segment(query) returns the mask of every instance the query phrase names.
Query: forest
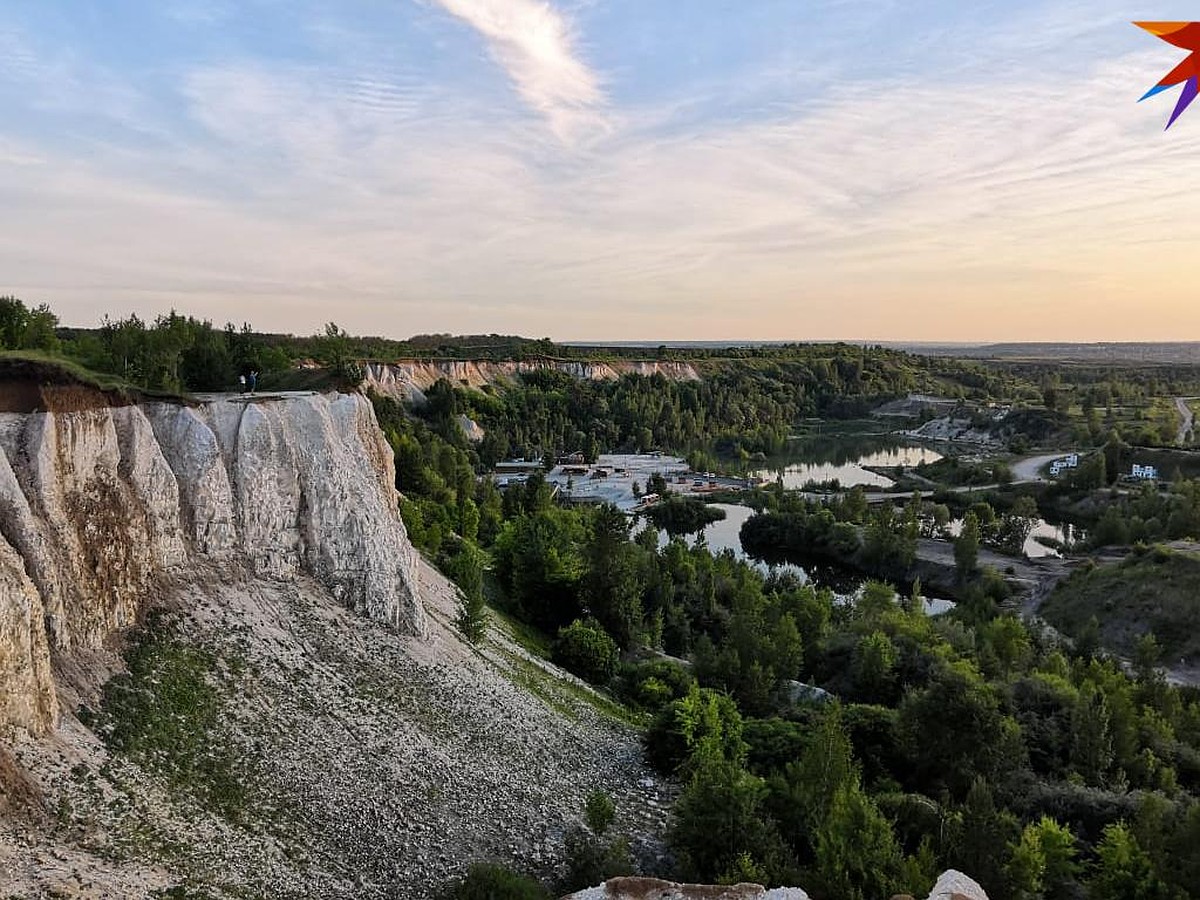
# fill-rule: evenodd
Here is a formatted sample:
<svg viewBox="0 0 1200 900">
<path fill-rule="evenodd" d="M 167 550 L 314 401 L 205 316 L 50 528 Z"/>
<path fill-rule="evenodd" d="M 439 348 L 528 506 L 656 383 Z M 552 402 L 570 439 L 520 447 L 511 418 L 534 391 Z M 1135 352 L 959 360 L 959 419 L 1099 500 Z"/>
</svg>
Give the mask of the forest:
<svg viewBox="0 0 1200 900">
<path fill-rule="evenodd" d="M 1088 640 L 1065 645 L 1003 610 L 1006 589 L 995 573 L 975 567 L 969 544 L 1002 548 L 1023 540 L 1037 506 L 1017 499 L 994 509 L 984 501 L 969 506 L 961 562 L 967 583 L 953 613 L 929 617 L 915 598 L 873 581 L 850 603 L 787 575 L 767 577 L 748 564 L 674 537 L 661 547 L 655 529 L 634 524 L 613 508 L 561 508 L 538 476 L 501 494 L 490 480 L 471 480 L 472 453 L 445 414 L 413 416 L 393 401 L 375 399 L 381 422 L 395 446 L 410 535 L 464 587 L 463 629 L 477 638 L 486 631 L 485 600 L 544 635 L 552 658 L 620 700 L 644 719 L 647 760 L 683 784 L 670 839 L 679 879 L 801 884 L 818 900 L 921 894 L 945 866 L 976 876 L 993 898 L 1188 898 L 1200 879 L 1200 699 L 1195 691 L 1170 687 L 1156 669 L 1162 652 L 1152 637 L 1139 643 L 1131 673 Z M 759 529 L 788 517 L 780 532 L 808 548 L 824 540 L 885 564 L 902 564 L 916 537 L 942 529 L 949 512 L 930 502 L 869 508 L 860 490 L 821 510 L 790 495 L 765 491 Z M 585 886 L 632 867 L 619 839 L 589 831 L 571 843 L 566 890 Z"/>
</svg>

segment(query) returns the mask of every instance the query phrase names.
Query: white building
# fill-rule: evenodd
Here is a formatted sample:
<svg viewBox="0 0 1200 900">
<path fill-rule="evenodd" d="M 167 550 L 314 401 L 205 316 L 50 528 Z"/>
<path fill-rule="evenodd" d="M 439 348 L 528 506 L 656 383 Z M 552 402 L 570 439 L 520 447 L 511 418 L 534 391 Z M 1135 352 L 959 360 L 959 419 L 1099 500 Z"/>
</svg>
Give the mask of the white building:
<svg viewBox="0 0 1200 900">
<path fill-rule="evenodd" d="M 1077 468 L 1079 463 L 1079 458 L 1078 454 L 1071 454 L 1061 459 L 1055 460 L 1050 465 L 1050 473 L 1052 477 L 1056 477 L 1061 474 L 1064 470 L 1069 469 Z"/>
<path fill-rule="evenodd" d="M 1154 480 L 1158 479 L 1158 473 L 1156 467 L 1149 465 L 1140 465 L 1135 463 L 1132 467 L 1131 477 L 1135 479 Z"/>
</svg>

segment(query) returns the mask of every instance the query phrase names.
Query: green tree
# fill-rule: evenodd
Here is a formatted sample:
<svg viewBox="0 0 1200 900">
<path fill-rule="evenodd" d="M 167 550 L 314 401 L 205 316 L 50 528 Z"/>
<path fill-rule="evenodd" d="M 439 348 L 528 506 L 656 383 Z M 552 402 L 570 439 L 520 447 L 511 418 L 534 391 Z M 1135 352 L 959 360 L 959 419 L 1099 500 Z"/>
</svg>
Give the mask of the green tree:
<svg viewBox="0 0 1200 900">
<path fill-rule="evenodd" d="M 1012 768 L 1019 745 L 1019 727 L 1002 715 L 995 690 L 981 678 L 977 670 L 965 660 L 942 666 L 924 689 L 909 693 L 901 703 L 898 724 L 899 732 L 914 773 L 927 788 L 946 787 L 955 795 L 964 796 L 977 776 L 991 777 L 1003 767 Z"/>
<path fill-rule="evenodd" d="M 1106 484 L 1115 482 L 1123 470 L 1125 460 L 1130 449 L 1129 445 L 1124 442 L 1119 431 L 1114 428 L 1110 433 L 1103 449 L 1103 456 L 1105 463 Z"/>
<path fill-rule="evenodd" d="M 1003 672 L 1007 674 L 1022 671 L 1027 665 L 1032 656 L 1033 648 L 1028 629 L 1020 619 L 1013 615 L 1003 615 L 996 618 L 983 627 L 983 641 Z"/>
<path fill-rule="evenodd" d="M 585 565 L 579 548 L 586 536 L 577 513 L 570 510 L 545 509 L 530 515 L 519 515 L 504 525 L 493 547 L 494 564 L 498 575 L 520 607 L 525 620 L 548 630 L 555 630 L 579 617 L 582 612 L 579 600 L 579 584 Z"/>
<path fill-rule="evenodd" d="M 1019 832 L 1018 822 L 1010 812 L 997 808 L 987 779 L 976 776 L 963 804 L 957 811 L 950 843 L 949 861 L 955 868 L 968 873 L 980 883 L 990 896 L 1001 897 L 1008 893 L 1008 880 L 1004 859 L 998 850 L 1015 841 Z"/>
<path fill-rule="evenodd" d="M 575 826 L 567 831 L 564 842 L 568 873 L 561 887 L 563 891 L 578 891 L 606 881 L 617 876 L 630 874 L 634 871 L 628 838 L 620 836 L 607 840 L 605 836 L 614 821 L 615 807 L 611 798 L 603 791 L 597 790 L 590 793 L 585 804 L 586 829 Z"/>
<path fill-rule="evenodd" d="M 615 814 L 615 806 L 610 796 L 603 791 L 597 790 L 590 793 L 585 804 L 585 820 L 590 830 L 598 836 L 603 836 L 613 821 Z"/>
<path fill-rule="evenodd" d="M 891 611 L 895 608 L 895 591 L 891 586 L 883 582 L 871 580 L 864 585 L 860 594 L 855 602 L 855 611 L 864 620 L 869 622 L 876 621 Z"/>
<path fill-rule="evenodd" d="M 317 341 L 321 360 L 331 371 L 339 388 L 346 389 L 357 388 L 363 377 L 362 369 L 352 355 L 352 346 L 350 336 L 334 322 L 328 322 L 325 327 L 323 334 Z"/>
<path fill-rule="evenodd" d="M 616 643 L 598 623 L 577 620 L 570 625 L 560 630 L 554 649 L 554 661 L 593 684 L 606 684 L 615 676 L 619 659 L 619 653 Z"/>
<path fill-rule="evenodd" d="M 0 350 L 23 349 L 25 332 L 29 321 L 29 312 L 24 303 L 15 297 L 7 296 L 0 296 Z"/>
<path fill-rule="evenodd" d="M 818 874 L 830 896 L 850 900 L 872 900 L 893 895 L 901 888 L 898 879 L 903 857 L 890 824 L 855 781 L 840 786 L 833 796 L 827 816 L 817 831 L 816 848 Z"/>
<path fill-rule="evenodd" d="M 1102 839 L 1096 848 L 1097 861 L 1088 884 L 1089 893 L 1093 900 L 1172 900 L 1176 896 L 1159 878 L 1150 857 L 1141 847 L 1130 829 L 1123 822 L 1109 824 L 1104 830 Z"/>
<path fill-rule="evenodd" d="M 965 581 L 974 573 L 977 567 L 980 539 L 980 522 L 974 512 L 968 512 L 965 516 L 961 533 L 954 542 L 954 553 L 956 568 L 960 580 Z"/>
<path fill-rule="evenodd" d="M 742 764 L 747 748 L 743 738 L 743 721 L 737 706 L 729 696 L 708 688 L 700 688 L 692 681 L 686 695 L 663 707 L 644 737 L 647 759 L 661 772 L 672 773 L 699 755 L 716 756 Z"/>
<path fill-rule="evenodd" d="M 1028 495 L 1022 495 L 1014 503 L 1010 510 L 1005 514 L 1000 523 L 999 546 L 1004 552 L 1019 556 L 1023 555 L 1025 544 L 1040 515 L 1036 501 Z"/>
<path fill-rule="evenodd" d="M 853 667 L 857 693 L 868 700 L 878 702 L 886 699 L 891 692 L 897 658 L 897 652 L 890 638 L 882 631 L 875 631 L 860 640 L 855 650 Z"/>
<path fill-rule="evenodd" d="M 456 621 L 457 628 L 472 642 L 476 643 L 482 640 L 486 632 L 487 616 L 483 585 L 484 555 L 469 541 L 460 541 L 458 552 L 451 558 L 447 573 L 461 591 L 460 609 Z"/>
<path fill-rule="evenodd" d="M 591 539 L 586 550 L 587 568 L 583 583 L 583 598 L 589 609 L 623 649 L 631 647 L 641 631 L 643 614 L 641 602 L 643 587 L 641 576 L 640 549 L 629 540 L 629 521 L 617 507 L 606 504 L 598 509 L 593 519 Z"/>
<path fill-rule="evenodd" d="M 1063 891 L 1073 884 L 1079 869 L 1076 838 L 1070 829 L 1044 814 L 1037 822 L 1026 825 L 1017 843 L 1011 846 L 1009 874 L 1018 896 L 1033 898 L 1061 896 Z"/>
<path fill-rule="evenodd" d="M 784 850 L 764 807 L 767 790 L 763 780 L 750 774 L 738 763 L 716 754 L 702 753 L 696 769 L 675 806 L 675 823 L 669 839 L 679 858 L 679 868 L 684 878 L 701 883 L 717 882 L 724 875 L 748 869 L 766 874 L 771 881 L 783 868 Z"/>
<path fill-rule="evenodd" d="M 1111 717 L 1106 697 L 1103 691 L 1090 681 L 1086 681 L 1081 687 L 1072 717 L 1072 764 L 1087 784 L 1096 787 L 1103 786 L 1114 761 L 1113 738 L 1111 728 Z"/>
<path fill-rule="evenodd" d="M 771 777 L 772 809 L 785 837 L 801 858 L 811 857 L 815 851 L 814 839 L 818 829 L 829 815 L 834 796 L 847 785 L 858 783 L 859 771 L 853 756 L 853 748 L 845 727 L 840 707 L 835 706 L 827 710 L 797 760 L 785 764 L 782 771 Z"/>
</svg>

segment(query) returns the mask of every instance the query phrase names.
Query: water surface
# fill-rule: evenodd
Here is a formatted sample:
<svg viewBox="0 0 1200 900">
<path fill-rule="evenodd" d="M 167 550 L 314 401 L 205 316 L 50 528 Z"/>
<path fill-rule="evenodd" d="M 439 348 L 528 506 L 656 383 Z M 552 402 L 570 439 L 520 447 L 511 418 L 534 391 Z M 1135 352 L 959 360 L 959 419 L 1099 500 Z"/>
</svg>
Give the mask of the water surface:
<svg viewBox="0 0 1200 900">
<path fill-rule="evenodd" d="M 685 539 L 692 543 L 703 541 L 712 553 L 718 554 L 725 550 L 731 551 L 736 558 L 754 566 L 765 575 L 773 573 L 793 573 L 803 582 L 830 589 L 840 602 L 850 602 L 860 593 L 867 579 L 860 574 L 832 563 L 809 563 L 803 566 L 790 563 L 770 564 L 749 556 L 741 545 L 740 530 L 743 523 L 756 513 L 748 507 L 729 504 L 709 504 L 713 508 L 724 511 L 725 519 L 709 524 L 697 537 Z M 923 597 L 926 610 L 930 615 L 945 612 L 954 607 L 953 601 L 934 597 Z M 670 540 L 665 530 L 658 530 L 659 547 L 664 547 Z"/>
<path fill-rule="evenodd" d="M 902 466 L 909 468 L 941 459 L 942 455 L 929 447 L 911 444 L 889 435 L 816 436 L 790 441 L 782 454 L 769 458 L 750 473 L 772 482 L 781 477 L 785 488 L 794 489 L 803 487 L 810 482 L 825 482 L 836 480 L 842 487 L 867 486 L 886 488 L 894 486 L 892 479 L 868 470 L 865 466 L 886 467 Z"/>
</svg>

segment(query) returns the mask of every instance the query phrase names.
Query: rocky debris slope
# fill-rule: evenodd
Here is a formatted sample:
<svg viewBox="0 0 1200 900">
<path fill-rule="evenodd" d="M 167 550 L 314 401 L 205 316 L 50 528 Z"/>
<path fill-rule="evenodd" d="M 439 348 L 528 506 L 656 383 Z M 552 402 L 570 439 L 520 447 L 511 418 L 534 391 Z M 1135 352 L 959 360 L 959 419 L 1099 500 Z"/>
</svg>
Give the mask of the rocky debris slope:
<svg viewBox="0 0 1200 900">
<path fill-rule="evenodd" d="M 646 878 L 623 878 L 613 878 L 602 885 L 569 895 L 562 900 L 809 900 L 809 895 L 799 888 L 777 888 L 768 890 L 757 884 L 742 884 L 727 886 L 680 884 Z M 938 880 L 927 900 L 987 900 L 987 895 L 977 883 L 967 876 L 954 870 L 947 870 Z"/>
<path fill-rule="evenodd" d="M 67 410 L 0 412 L 0 683 L 0 724 L 43 732 L 54 726 L 58 708 L 50 662 L 105 647 L 113 635 L 133 624 L 164 578 L 183 577 L 205 561 L 277 579 L 311 573 L 345 606 L 404 633 L 421 634 L 427 625 L 415 590 L 416 558 L 396 509 L 393 460 L 368 401 L 359 395 L 317 395 L 258 401 L 232 397 L 196 406 L 159 402 L 113 406 L 100 395 L 90 407 L 77 396 Z"/>
<path fill-rule="evenodd" d="M 519 361 L 465 360 L 402 360 L 391 363 L 370 363 L 365 366 L 364 386 L 383 395 L 420 404 L 425 401 L 425 391 L 442 378 L 454 384 L 477 388 L 492 384 L 511 382 L 520 375 L 543 370 L 555 370 L 583 380 L 614 380 L 628 374 L 648 376 L 658 374 L 671 380 L 684 381 L 699 381 L 699 375 L 689 363 L 651 360 L 624 360 L 602 361 L 532 359 Z"/>
<path fill-rule="evenodd" d="M 143 897 L 151 890 L 182 884 L 190 896 L 300 898 L 431 898 L 475 860 L 493 859 L 553 877 L 566 829 L 580 822 L 587 793 L 597 788 L 610 793 L 618 807 L 614 829 L 628 833 L 643 858 L 658 850 L 672 796 L 643 766 L 637 732 L 617 718 L 603 698 L 518 645 L 496 621 L 479 647 L 464 643 L 452 625 L 458 594 L 436 571 L 421 562 L 419 589 L 429 611 L 426 637 L 408 637 L 352 613 L 310 576 L 283 582 L 251 577 L 232 579 L 211 563 L 164 593 L 166 618 L 153 624 L 159 639 L 139 644 L 143 658 L 154 648 L 153 676 L 129 686 L 154 696 L 131 711 L 95 710 L 86 729 L 66 707 L 54 738 L 19 737 L 13 753 L 42 790 L 51 824 L 37 829 L 0 815 L 0 883 L 18 895 L 48 885 L 42 873 L 53 871 L 56 885 L 104 885 L 101 896 Z M 198 753 L 188 755 L 172 714 L 176 703 L 199 695 L 182 677 L 179 658 L 203 662 L 202 677 L 220 699 Z M 116 729 L 139 736 L 132 748 L 121 752 L 102 739 Z"/>
</svg>

